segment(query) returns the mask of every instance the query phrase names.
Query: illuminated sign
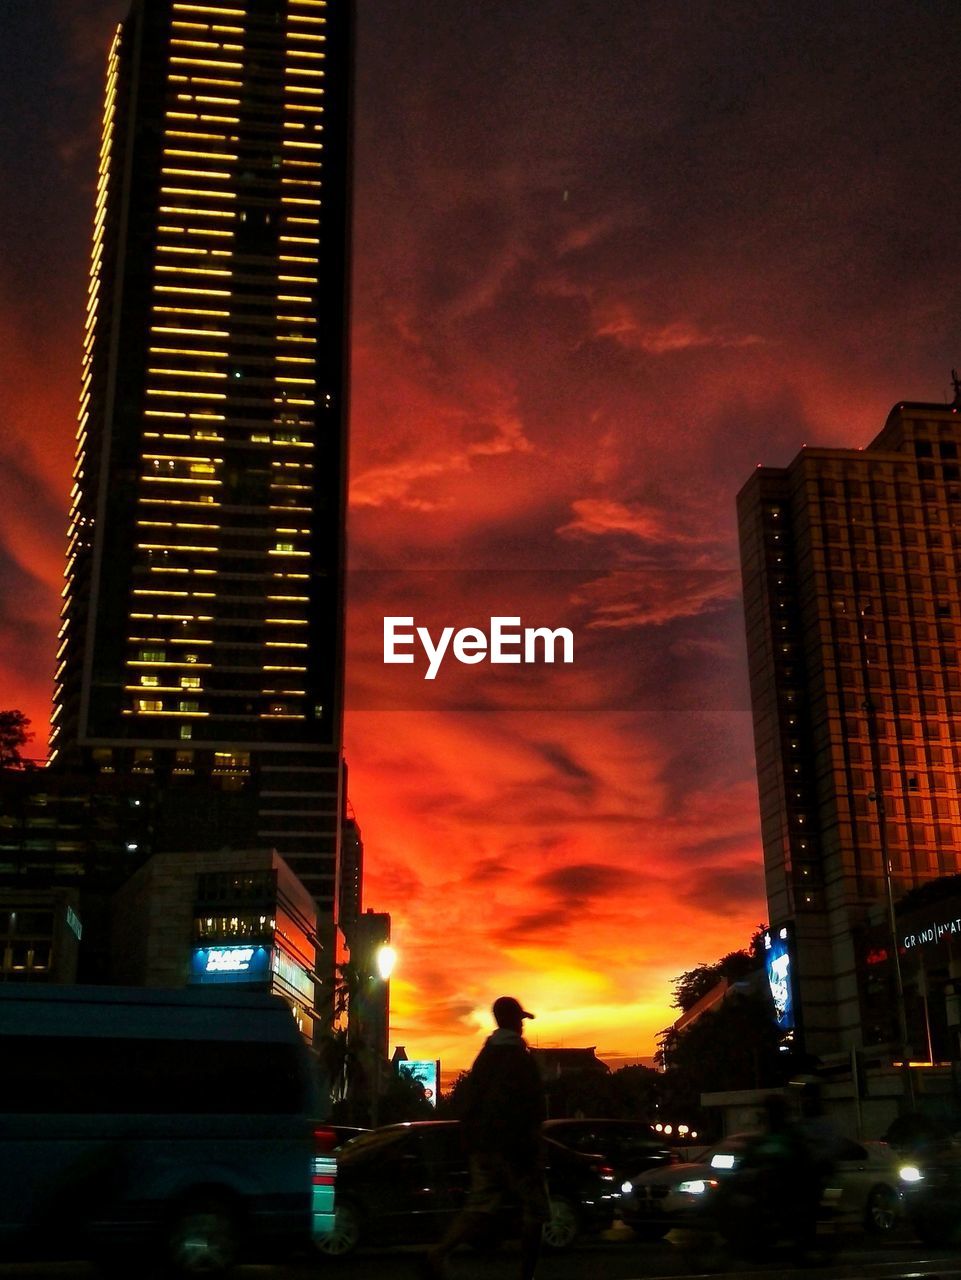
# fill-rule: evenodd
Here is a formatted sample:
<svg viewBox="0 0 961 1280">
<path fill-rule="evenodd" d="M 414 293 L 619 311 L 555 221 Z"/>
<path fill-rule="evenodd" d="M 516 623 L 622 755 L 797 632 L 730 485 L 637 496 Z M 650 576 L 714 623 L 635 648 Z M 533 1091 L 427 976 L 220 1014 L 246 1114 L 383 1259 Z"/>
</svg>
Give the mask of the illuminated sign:
<svg viewBox="0 0 961 1280">
<path fill-rule="evenodd" d="M 209 948 L 207 952 L 206 972 L 248 972 L 255 950 L 251 947 L 224 947 L 222 948 Z"/>
<path fill-rule="evenodd" d="M 68 926 L 75 935 L 79 942 L 82 938 L 82 925 L 80 919 L 69 904 L 66 908 L 66 922 Z"/>
<path fill-rule="evenodd" d="M 945 937 L 955 937 L 961 934 L 961 918 L 951 918 L 940 920 L 933 920 L 928 924 L 904 935 L 901 943 L 906 951 L 916 946 L 937 944 Z"/>
<path fill-rule="evenodd" d="M 270 969 L 270 949 L 261 946 L 239 945 L 224 945 L 195 948 L 192 955 L 190 982 L 197 983 L 257 982 L 269 979 Z"/>
<path fill-rule="evenodd" d="M 792 957 L 788 927 L 783 927 L 778 930 L 764 933 L 765 969 L 775 1009 L 777 1024 L 780 1031 L 787 1032 L 795 1029 L 795 1014 L 792 978 Z"/>
<path fill-rule="evenodd" d="M 426 1098 L 432 1105 L 436 1106 L 439 1089 L 440 1067 L 440 1060 L 402 1060 L 397 1062 L 398 1073 L 415 1081 L 423 1087 Z"/>
<path fill-rule="evenodd" d="M 297 993 L 307 1006 L 313 1007 L 315 996 L 315 985 L 313 977 L 303 966 L 297 964 L 287 955 L 278 948 L 274 950 L 271 962 L 272 972 L 292 990 Z"/>
</svg>

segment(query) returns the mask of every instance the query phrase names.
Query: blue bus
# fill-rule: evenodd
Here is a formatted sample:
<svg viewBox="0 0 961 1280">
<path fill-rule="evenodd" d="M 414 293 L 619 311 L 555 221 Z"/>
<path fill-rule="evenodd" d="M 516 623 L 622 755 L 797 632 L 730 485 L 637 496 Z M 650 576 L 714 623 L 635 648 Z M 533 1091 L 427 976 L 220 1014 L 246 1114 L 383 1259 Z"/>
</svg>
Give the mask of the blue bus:
<svg viewBox="0 0 961 1280">
<path fill-rule="evenodd" d="M 134 1275 L 161 1261 L 166 1270 L 183 1274 L 224 1272 L 235 1262 L 275 1256 L 307 1246 L 332 1228 L 335 1162 L 325 1151 L 318 1119 L 323 1113 L 311 1057 L 286 1004 L 275 996 L 211 986 L 174 990 L 0 983 L 0 1261 L 59 1257 L 126 1261 Z"/>
</svg>

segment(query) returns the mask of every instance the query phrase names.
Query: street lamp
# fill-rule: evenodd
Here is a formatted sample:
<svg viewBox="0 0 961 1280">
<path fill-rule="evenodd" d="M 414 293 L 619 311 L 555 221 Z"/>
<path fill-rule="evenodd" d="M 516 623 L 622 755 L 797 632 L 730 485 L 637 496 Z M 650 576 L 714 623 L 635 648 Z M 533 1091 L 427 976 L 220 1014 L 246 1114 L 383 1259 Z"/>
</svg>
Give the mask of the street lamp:
<svg viewBox="0 0 961 1280">
<path fill-rule="evenodd" d="M 389 1037 L 389 980 L 397 959 L 396 950 L 386 941 L 376 948 L 374 962 L 380 982 L 371 974 L 370 981 L 374 986 L 372 1003 L 374 1016 L 372 1020 L 377 1029 L 372 1047 L 372 1081 L 371 1116 L 372 1126 L 376 1128 L 379 1120 L 381 1081 L 387 1053 Z"/>
<path fill-rule="evenodd" d="M 388 981 L 393 971 L 397 957 L 395 949 L 385 942 L 377 949 L 375 960 L 379 976 L 384 982 Z"/>
</svg>

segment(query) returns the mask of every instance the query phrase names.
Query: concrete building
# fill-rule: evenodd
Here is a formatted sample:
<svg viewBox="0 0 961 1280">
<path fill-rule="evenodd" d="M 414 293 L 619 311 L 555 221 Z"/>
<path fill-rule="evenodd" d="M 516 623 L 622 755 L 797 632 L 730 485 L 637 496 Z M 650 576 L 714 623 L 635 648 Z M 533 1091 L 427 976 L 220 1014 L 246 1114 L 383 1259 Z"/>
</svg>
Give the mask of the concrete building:
<svg viewBox="0 0 961 1280">
<path fill-rule="evenodd" d="M 806 448 L 785 468 L 759 467 L 738 496 L 738 514 L 767 896 L 772 930 L 786 925 L 793 940 L 799 1035 L 807 1051 L 829 1062 L 874 1046 L 889 1065 L 901 1038 L 894 972 L 890 905 L 921 884 L 961 870 L 961 407 L 902 402 L 893 408 L 881 433 L 864 449 Z M 907 1008 L 909 1052 L 922 1056 L 918 1018 Z"/>
<path fill-rule="evenodd" d="M 316 906 L 309 892 L 275 850 L 227 850 L 156 854 L 137 871 L 113 899 L 112 975 L 121 986 L 178 987 L 195 984 L 225 984 L 280 994 L 289 1003 L 306 1040 L 312 1040 L 316 1015 L 315 979 L 317 959 Z"/>
<path fill-rule="evenodd" d="M 83 931 L 78 909 L 78 894 L 69 888 L 31 890 L 0 888 L 0 982 L 40 981 L 62 984 L 76 982 L 78 951 Z"/>
</svg>

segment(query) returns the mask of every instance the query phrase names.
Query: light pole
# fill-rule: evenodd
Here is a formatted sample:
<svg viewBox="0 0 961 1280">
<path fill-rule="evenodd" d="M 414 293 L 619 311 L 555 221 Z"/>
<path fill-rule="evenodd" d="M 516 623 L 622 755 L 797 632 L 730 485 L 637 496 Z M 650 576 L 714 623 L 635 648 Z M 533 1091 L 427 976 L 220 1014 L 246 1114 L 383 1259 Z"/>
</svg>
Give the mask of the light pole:
<svg viewBox="0 0 961 1280">
<path fill-rule="evenodd" d="M 884 798 L 881 780 L 879 749 L 875 708 L 869 697 L 865 697 L 862 705 L 867 721 L 870 751 L 873 790 L 868 794 L 868 799 L 875 804 L 879 828 L 879 842 L 885 883 L 890 937 L 894 969 L 900 1050 L 904 1095 L 909 1111 L 914 1111 L 914 1092 L 910 1066 L 908 1062 L 909 1052 L 905 998 L 899 953 L 896 918 L 889 848 L 888 844 Z"/>
<path fill-rule="evenodd" d="M 370 981 L 375 987 L 373 1004 L 376 1011 L 372 1021 L 376 1026 L 376 1034 L 372 1047 L 372 1086 L 371 1115 L 372 1127 L 376 1128 L 379 1122 L 379 1108 L 382 1074 L 389 1044 L 389 981 L 397 959 L 396 952 L 389 943 L 383 943 L 377 949 L 375 956 L 377 978 L 371 975 Z"/>
</svg>

